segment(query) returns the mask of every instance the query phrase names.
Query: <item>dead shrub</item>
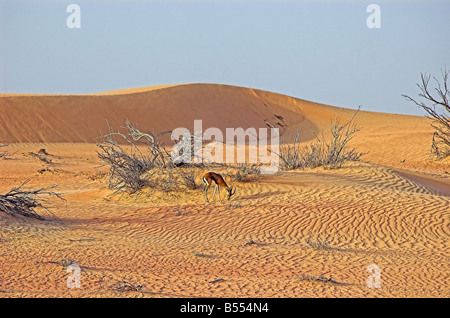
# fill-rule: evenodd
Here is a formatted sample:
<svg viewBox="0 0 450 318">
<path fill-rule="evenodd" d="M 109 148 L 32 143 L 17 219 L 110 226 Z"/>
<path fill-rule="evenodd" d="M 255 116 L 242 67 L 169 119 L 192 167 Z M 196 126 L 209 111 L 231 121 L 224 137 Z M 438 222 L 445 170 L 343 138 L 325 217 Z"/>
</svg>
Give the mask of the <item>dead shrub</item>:
<svg viewBox="0 0 450 318">
<path fill-rule="evenodd" d="M 261 174 L 261 164 L 260 164 L 238 163 L 236 166 L 232 167 L 234 171 L 231 175 L 232 179 L 239 182 L 245 182 L 254 181 L 258 180 Z"/>
<path fill-rule="evenodd" d="M 142 175 L 151 169 L 152 163 L 150 159 L 143 156 L 140 152 L 128 151 L 124 149 L 113 140 L 107 140 L 104 145 L 98 145 L 102 151 L 97 151 L 98 156 L 105 164 L 109 165 L 109 188 L 118 192 L 124 192 L 135 193 L 148 183 Z"/>
<path fill-rule="evenodd" d="M 118 192 L 124 192 L 135 193 L 145 186 L 149 184 L 149 177 L 148 172 L 155 167 L 166 167 L 166 162 L 165 153 L 161 145 L 156 137 L 150 134 L 144 134 L 139 131 L 127 120 L 126 127 L 128 130 L 128 136 L 119 132 L 110 132 L 102 137 L 102 142 L 97 145 L 102 151 L 97 151 L 98 158 L 104 163 L 109 166 L 109 188 Z M 139 141 L 141 138 L 145 138 L 150 143 L 147 147 L 144 154 L 134 142 Z M 115 137 L 120 137 L 122 144 L 117 141 Z M 122 142 L 129 146 L 123 146 Z"/>
<path fill-rule="evenodd" d="M 180 182 L 185 188 L 190 190 L 194 190 L 200 187 L 200 185 L 196 183 L 197 175 L 197 170 L 199 169 L 194 166 L 191 166 L 187 167 L 180 167 L 176 169 Z"/>
<path fill-rule="evenodd" d="M 135 193 L 144 187 L 148 187 L 166 193 L 182 189 L 186 189 L 193 190 L 199 187 L 196 181 L 197 175 L 197 166 L 187 163 L 179 163 L 177 158 L 173 159 L 170 153 L 160 140 L 160 136 L 169 132 L 164 132 L 158 135 L 142 132 L 127 120 L 125 127 L 128 131 L 127 135 L 119 132 L 111 132 L 102 137 L 102 142 L 97 146 L 102 150 L 97 152 L 98 156 L 104 163 L 110 167 L 109 172 L 109 188 L 115 190 L 115 193 L 120 192 L 124 192 Z M 117 141 L 116 137 L 126 144 L 127 148 Z M 137 143 L 141 144 L 143 151 L 138 147 Z"/>
<path fill-rule="evenodd" d="M 338 120 L 331 122 L 329 137 L 325 137 L 323 132 L 317 137 L 315 141 L 308 145 L 302 146 L 300 141 L 298 129 L 293 144 L 284 143 L 280 145 L 278 157 L 279 156 L 281 160 L 281 169 L 286 170 L 322 167 L 326 169 L 334 169 L 342 167 L 345 162 L 352 161 L 359 161 L 364 154 L 356 151 L 356 149 L 348 146 L 349 142 L 359 130 L 356 124 L 352 123 L 359 109 L 349 122 L 341 124 Z"/>
<path fill-rule="evenodd" d="M 442 85 L 437 78 L 433 76 L 435 87 L 430 87 L 430 83 L 431 75 L 421 73 L 421 83 L 417 85 L 420 90 L 420 94 L 418 96 L 426 101 L 417 101 L 407 95 L 401 95 L 406 99 L 413 102 L 419 107 L 426 111 L 427 115 L 425 115 L 433 121 L 431 125 L 434 129 L 431 147 L 431 154 L 435 156 L 438 159 L 443 159 L 450 156 L 450 91 L 448 88 L 448 79 L 450 71 L 445 70 L 441 70 Z M 436 108 L 442 108 L 442 113 Z"/>
<path fill-rule="evenodd" d="M 40 220 L 45 220 L 45 218 L 36 212 L 36 209 L 41 209 L 53 215 L 47 206 L 44 205 L 45 201 L 44 197 L 55 197 L 63 201 L 62 194 L 50 191 L 58 186 L 54 185 L 46 188 L 42 188 L 35 190 L 24 190 L 23 187 L 29 181 L 27 180 L 18 187 L 13 188 L 7 193 L 3 195 L 0 195 L 0 211 L 13 216 L 22 216 L 34 218 Z"/>
</svg>

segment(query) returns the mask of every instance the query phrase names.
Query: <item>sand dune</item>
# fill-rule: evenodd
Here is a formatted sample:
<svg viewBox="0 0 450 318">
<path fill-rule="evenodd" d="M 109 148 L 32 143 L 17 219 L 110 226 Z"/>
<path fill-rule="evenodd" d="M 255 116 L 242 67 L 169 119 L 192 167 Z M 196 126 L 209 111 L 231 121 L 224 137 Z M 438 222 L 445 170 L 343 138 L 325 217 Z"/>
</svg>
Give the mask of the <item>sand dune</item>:
<svg viewBox="0 0 450 318">
<path fill-rule="evenodd" d="M 107 132 L 106 119 L 113 128 L 118 129 L 123 126 L 126 118 L 141 127 L 153 129 L 156 133 L 183 127 L 193 130 L 194 119 L 201 119 L 205 128 L 216 127 L 225 131 L 225 127 L 256 127 L 267 127 L 264 119 L 283 130 L 287 126 L 301 124 L 315 126 L 307 119 L 299 106 L 308 102 L 293 99 L 286 96 L 278 95 L 274 98 L 265 98 L 264 94 L 252 89 L 220 85 L 193 84 L 169 86 L 161 88 L 147 88 L 88 95 L 70 95 L 0 96 L 0 130 L 1 142 L 96 142 L 101 132 Z"/>
<path fill-rule="evenodd" d="M 361 129 L 351 144 L 361 151 L 368 152 L 361 162 L 350 163 L 343 168 L 335 170 L 314 169 L 284 172 L 262 177 L 256 182 L 238 183 L 237 197 L 229 202 L 206 205 L 201 190 L 192 190 L 169 196 L 157 193 L 147 197 L 145 190 L 140 196 L 114 195 L 107 187 L 107 167 L 99 167 L 95 143 L 100 131 L 106 131 L 105 118 L 115 127 L 121 126 L 127 118 L 146 128 L 160 130 L 182 126 L 189 128 L 194 119 L 203 119 L 207 127 L 266 127 L 265 120 L 280 127 L 285 138 L 291 137 L 299 127 L 304 140 L 310 140 L 321 129 L 327 129 L 332 119 L 349 120 L 355 110 L 322 105 L 264 91 L 221 85 L 187 84 L 74 96 L 0 96 L 0 142 L 9 142 L 10 158 L 0 160 L 0 194 L 28 179 L 31 188 L 57 184 L 68 205 L 52 200 L 54 217 L 46 221 L 21 220 L 0 214 L 0 297 L 374 297 L 449 297 L 450 183 L 448 161 L 434 161 L 429 155 L 432 130 L 426 118 L 360 111 L 355 120 Z M 81 288 L 69 289 L 66 284 L 68 274 L 64 265 L 72 261 L 81 267 Z M 381 268 L 381 288 L 368 288 L 366 281 L 369 275 L 367 267 L 375 263 Z M 116 291 L 113 286 L 125 282 L 143 286 L 139 291 Z M 41 147 L 46 149 L 53 164 L 46 163 L 33 156 Z M 303 274 L 331 278 L 328 282 L 301 279 Z"/>
<path fill-rule="evenodd" d="M 143 127 L 150 127 L 157 132 L 169 130 L 178 127 L 186 127 L 192 129 L 193 119 L 203 119 L 205 127 L 217 127 L 221 129 L 228 127 L 267 127 L 265 120 L 285 132 L 288 126 L 291 133 L 300 127 L 303 140 L 311 139 L 318 130 L 328 126 L 331 119 L 338 118 L 348 120 L 355 110 L 328 106 L 274 93 L 247 88 L 213 84 L 180 84 L 130 89 L 86 95 L 48 95 L 0 94 L 0 116 L 1 126 L 0 136 L 4 142 L 96 142 L 100 131 L 105 131 L 107 119 L 112 126 L 121 127 L 127 118 Z M 410 116 L 400 116 L 377 113 L 360 112 L 358 119 L 362 126 L 366 126 L 374 132 L 381 131 L 388 133 L 385 128 L 394 128 L 399 130 L 405 127 L 423 129 L 426 119 Z"/>
<path fill-rule="evenodd" d="M 107 120 L 113 130 L 120 130 L 127 118 L 143 130 L 150 130 L 157 133 L 180 127 L 185 127 L 193 131 L 194 119 L 203 120 L 203 130 L 213 126 L 225 131 L 226 127 L 259 128 L 267 128 L 267 122 L 278 128 L 286 141 L 291 141 L 298 128 L 302 141 L 313 140 L 320 131 L 329 129 L 330 121 L 336 119 L 347 121 L 354 115 L 355 110 L 324 105 L 270 92 L 247 88 L 213 84 L 179 84 L 140 88 L 86 95 L 48 95 L 0 94 L 0 143 L 52 143 L 77 142 L 94 143 L 98 141 L 100 135 L 108 132 Z M 355 120 L 361 130 L 353 142 L 361 151 L 369 152 L 367 158 L 378 164 L 389 164 L 402 162 L 404 166 L 420 169 L 420 164 L 429 158 L 429 141 L 433 132 L 429 120 L 423 117 L 360 111 Z M 414 141 L 408 143 L 404 140 Z"/>
</svg>

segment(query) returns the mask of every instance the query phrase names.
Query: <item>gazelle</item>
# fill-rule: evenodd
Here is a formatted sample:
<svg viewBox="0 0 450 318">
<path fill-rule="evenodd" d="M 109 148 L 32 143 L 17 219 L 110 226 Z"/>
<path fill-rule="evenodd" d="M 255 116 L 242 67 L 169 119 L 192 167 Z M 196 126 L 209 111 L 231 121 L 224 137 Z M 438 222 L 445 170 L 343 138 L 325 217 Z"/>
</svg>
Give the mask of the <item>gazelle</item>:
<svg viewBox="0 0 450 318">
<path fill-rule="evenodd" d="M 225 180 L 220 174 L 213 172 L 207 172 L 202 176 L 202 180 L 204 184 L 203 191 L 205 193 L 206 201 L 208 204 L 209 202 L 207 195 L 207 191 L 213 181 L 215 184 L 214 192 L 212 198 L 212 202 L 214 199 L 214 197 L 217 190 L 219 194 L 219 199 L 222 203 L 222 201 L 220 197 L 220 191 L 219 187 L 224 187 L 227 191 L 227 199 L 230 200 L 231 196 L 233 196 L 234 195 L 236 191 L 236 187 L 229 187 Z"/>
</svg>

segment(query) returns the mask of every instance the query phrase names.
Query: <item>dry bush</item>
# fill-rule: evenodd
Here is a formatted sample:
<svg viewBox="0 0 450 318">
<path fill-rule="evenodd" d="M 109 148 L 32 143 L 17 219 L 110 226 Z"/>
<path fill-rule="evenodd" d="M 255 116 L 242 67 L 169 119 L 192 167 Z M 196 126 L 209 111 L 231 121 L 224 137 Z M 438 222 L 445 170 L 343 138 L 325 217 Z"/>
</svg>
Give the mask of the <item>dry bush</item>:
<svg viewBox="0 0 450 318">
<path fill-rule="evenodd" d="M 418 96 L 426 101 L 417 101 L 407 95 L 401 95 L 406 99 L 414 103 L 427 112 L 427 117 L 432 119 L 432 126 L 435 130 L 433 134 L 431 149 L 431 153 L 436 156 L 437 159 L 443 159 L 450 155 L 450 91 L 448 88 L 448 78 L 450 71 L 445 70 L 441 70 L 442 85 L 437 78 L 433 76 L 435 83 L 435 88 L 430 87 L 430 82 L 431 76 L 426 74 L 421 73 L 421 83 L 417 85 L 421 92 Z M 440 112 L 435 108 L 442 108 L 442 112 Z"/>
<path fill-rule="evenodd" d="M 127 120 L 125 125 L 128 130 L 128 135 L 118 132 L 110 132 L 102 137 L 102 142 L 97 145 L 102 151 L 97 151 L 98 158 L 110 168 L 109 188 L 118 192 L 125 192 L 134 193 L 146 186 L 154 186 L 158 183 L 152 182 L 153 178 L 167 179 L 161 171 L 174 167 L 169 154 L 160 141 L 158 136 L 147 133 L 142 133 Z M 135 144 L 143 139 L 144 152 Z M 116 137 L 120 138 L 121 143 L 116 140 Z M 123 142 L 128 147 L 122 146 Z M 165 187 L 167 185 L 160 185 Z"/>
<path fill-rule="evenodd" d="M 203 165 L 195 166 L 191 164 L 179 163 L 173 159 L 170 153 L 160 140 L 160 136 L 169 132 L 164 132 L 158 135 L 142 132 L 127 120 L 126 123 L 127 135 L 119 132 L 111 132 L 102 137 L 102 142 L 97 146 L 102 150 L 97 152 L 98 156 L 104 163 L 110 167 L 109 188 L 115 190 L 115 193 L 120 192 L 125 192 L 134 193 L 145 187 L 147 187 L 167 193 L 185 188 L 186 189 L 193 190 L 199 187 L 196 181 L 197 175 L 196 167 L 204 167 Z M 116 136 L 127 145 L 127 149 L 116 140 Z M 138 142 L 144 150 L 141 151 L 137 144 Z"/>
<path fill-rule="evenodd" d="M 194 190 L 200 187 L 200 185 L 196 183 L 197 177 L 197 172 L 198 168 L 195 166 L 191 166 L 187 167 L 180 167 L 176 169 L 180 182 L 185 188 L 190 190 Z"/>
<path fill-rule="evenodd" d="M 332 169 L 339 168 L 346 162 L 351 161 L 359 161 L 364 154 L 356 151 L 356 149 L 348 147 L 348 143 L 360 129 L 358 128 L 356 124 L 352 124 L 354 117 L 347 123 L 341 124 L 337 121 L 331 124 L 331 139 L 327 142 L 323 136 L 320 140 L 325 146 L 325 159 L 322 165 L 326 168 Z"/>
<path fill-rule="evenodd" d="M 35 190 L 24 190 L 23 187 L 29 180 L 20 185 L 19 187 L 13 188 L 7 193 L 3 195 L 0 195 L 0 211 L 13 216 L 22 216 L 34 218 L 40 220 L 44 220 L 46 219 L 35 211 L 38 207 L 53 215 L 50 211 L 49 208 L 43 205 L 45 196 L 56 197 L 65 202 L 60 193 L 53 192 L 52 189 L 56 188 L 56 185 Z"/>
<path fill-rule="evenodd" d="M 114 190 L 117 192 L 128 192 L 133 193 L 139 190 L 148 183 L 142 176 L 145 172 L 149 171 L 152 166 L 152 163 L 150 159 L 144 156 L 140 152 L 128 151 L 124 149 L 110 138 L 102 145 L 98 145 L 102 151 L 97 153 L 99 158 L 110 167 L 109 188 Z"/>
<path fill-rule="evenodd" d="M 194 165 L 184 165 L 179 167 L 175 166 L 171 168 L 156 167 L 151 170 L 152 174 L 149 178 L 148 186 L 157 190 L 167 193 L 175 191 L 196 190 L 202 186 L 196 181 L 200 178 L 199 177 L 204 170 L 203 165 L 196 166 Z"/>
<path fill-rule="evenodd" d="M 151 188 L 167 193 L 179 190 L 181 189 L 178 177 L 174 169 L 166 168 L 161 168 L 157 167 L 152 170 L 154 176 L 149 184 Z"/>
<path fill-rule="evenodd" d="M 200 185 L 197 180 L 204 171 L 211 170 L 213 166 L 232 169 L 232 173 L 227 175 L 232 179 L 240 182 L 253 181 L 259 179 L 261 165 L 243 163 L 233 166 L 225 164 L 210 164 L 199 159 L 200 163 L 193 164 L 185 161 L 182 153 L 173 158 L 171 154 L 160 140 L 161 134 L 144 133 L 126 120 L 127 133 L 111 132 L 102 137 L 102 142 L 97 145 L 101 151 L 97 151 L 98 156 L 109 168 L 109 188 L 118 192 L 125 192 L 134 193 L 145 187 L 166 193 L 175 191 L 192 190 L 198 189 Z M 183 144 L 183 148 L 192 147 L 197 137 L 191 134 L 185 136 L 177 145 Z M 198 159 L 191 148 L 191 159 Z"/>
<path fill-rule="evenodd" d="M 260 164 L 238 163 L 236 166 L 232 167 L 234 171 L 231 175 L 231 178 L 236 181 L 241 182 L 245 182 L 254 181 L 258 180 L 260 175 L 261 175 L 261 166 Z"/>
<path fill-rule="evenodd" d="M 169 152 L 163 144 L 160 137 L 172 131 L 167 131 L 157 134 L 143 133 L 128 120 L 126 122 L 126 127 L 128 130 L 128 134 L 132 141 L 129 141 L 124 135 L 119 133 L 122 137 L 126 139 L 131 145 L 137 149 L 135 145 L 136 142 L 141 142 L 142 139 L 145 140 L 142 142 L 147 148 L 147 156 L 151 158 L 152 166 L 166 168 L 171 168 L 175 167 L 175 163 L 173 162 L 171 154 Z"/>
<path fill-rule="evenodd" d="M 359 110 L 358 110 L 349 122 L 341 124 L 338 120 L 331 123 L 330 130 L 330 136 L 326 138 L 322 131 L 315 141 L 308 145 L 302 147 L 299 136 L 298 129 L 293 144 L 284 143 L 280 145 L 279 154 L 277 154 L 281 160 L 281 169 L 286 170 L 310 168 L 314 168 L 322 166 L 327 169 L 334 169 L 342 167 L 345 162 L 352 161 L 358 161 L 365 153 L 357 152 L 355 148 L 348 147 L 349 142 L 359 130 L 358 126 L 352 122 Z"/>
<path fill-rule="evenodd" d="M 300 141 L 299 136 L 299 132 L 298 129 L 292 145 L 285 143 L 280 144 L 279 150 L 279 154 L 277 154 L 281 160 L 281 168 L 284 170 L 291 170 L 299 168 L 304 168 L 305 165 L 303 155 L 303 148 Z"/>
</svg>

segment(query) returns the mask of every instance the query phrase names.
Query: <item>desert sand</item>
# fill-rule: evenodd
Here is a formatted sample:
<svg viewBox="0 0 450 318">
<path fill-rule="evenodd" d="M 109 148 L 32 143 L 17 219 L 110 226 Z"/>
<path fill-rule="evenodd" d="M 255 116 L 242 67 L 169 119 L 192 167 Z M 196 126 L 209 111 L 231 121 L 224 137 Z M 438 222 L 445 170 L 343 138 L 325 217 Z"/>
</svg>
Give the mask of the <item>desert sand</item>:
<svg viewBox="0 0 450 318">
<path fill-rule="evenodd" d="M 349 120 L 356 110 L 329 106 L 255 89 L 211 84 L 181 84 L 84 95 L 0 95 L 0 144 L 8 144 L 9 157 L 0 160 L 0 195 L 29 179 L 28 188 L 39 188 L 56 184 L 66 201 L 50 200 L 52 214 L 43 221 L 12 217 L 0 212 L 0 297 L 330 297 L 450 297 L 450 251 L 450 160 L 438 161 L 429 156 L 433 130 L 429 118 L 360 111 L 354 120 L 361 129 L 350 143 L 359 151 L 368 152 L 360 162 L 352 162 L 335 171 L 321 168 L 280 172 L 274 175 L 264 175 L 254 182 L 238 183 L 238 195 L 228 202 L 206 204 L 201 188 L 168 196 L 163 194 L 113 195 L 107 184 L 108 168 L 101 165 L 96 153 L 100 134 L 109 132 L 106 119 L 111 127 L 118 130 L 128 118 L 140 128 L 159 132 L 181 127 L 192 129 L 194 119 L 202 119 L 204 128 L 209 127 L 267 127 L 267 122 L 279 128 L 284 139 L 289 140 L 299 128 L 303 142 L 312 141 L 320 130 L 327 130 L 332 119 Z M 66 265 L 72 262 L 81 267 L 80 288 L 68 288 Z M 380 288 L 369 288 L 366 282 L 371 273 L 366 270 L 373 263 L 380 268 Z M 48 152 L 46 163 L 32 154 L 43 148 Z M 117 290 L 126 283 L 140 287 L 134 290 Z M 327 279 L 305 280 L 308 275 Z M 314 245 L 323 242 L 321 249 Z"/>
</svg>

